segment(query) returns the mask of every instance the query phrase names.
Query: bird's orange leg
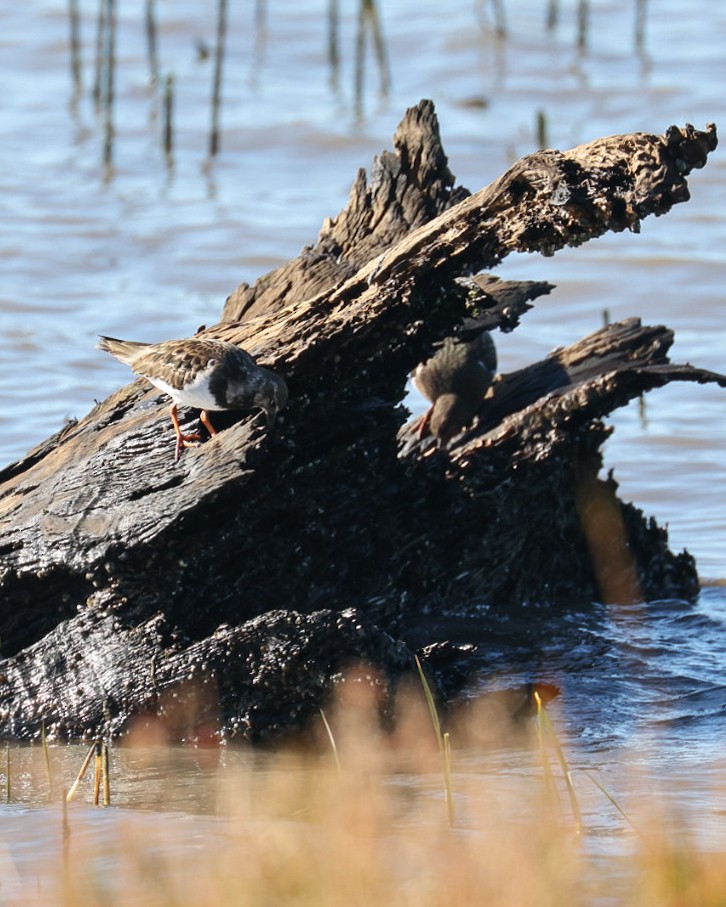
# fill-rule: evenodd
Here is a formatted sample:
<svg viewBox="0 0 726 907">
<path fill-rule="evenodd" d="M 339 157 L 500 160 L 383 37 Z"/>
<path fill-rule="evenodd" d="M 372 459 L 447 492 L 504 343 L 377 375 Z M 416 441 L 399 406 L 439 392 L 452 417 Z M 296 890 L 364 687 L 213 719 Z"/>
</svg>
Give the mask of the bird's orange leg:
<svg viewBox="0 0 726 907">
<path fill-rule="evenodd" d="M 202 410 L 200 413 L 200 420 L 203 424 L 211 436 L 217 435 L 217 431 L 212 424 L 208 414 L 206 410 Z"/>
<path fill-rule="evenodd" d="M 428 427 L 431 417 L 433 410 L 433 405 L 427 411 L 421 418 L 418 429 L 418 439 L 421 440 L 424 436 Z"/>
<path fill-rule="evenodd" d="M 181 430 L 177 413 L 177 407 L 174 403 L 170 409 L 170 415 L 176 436 L 175 458 L 175 462 L 179 461 L 182 447 L 192 446 L 197 442 L 201 440 L 201 436 L 197 434 L 188 435 L 184 435 Z"/>
</svg>

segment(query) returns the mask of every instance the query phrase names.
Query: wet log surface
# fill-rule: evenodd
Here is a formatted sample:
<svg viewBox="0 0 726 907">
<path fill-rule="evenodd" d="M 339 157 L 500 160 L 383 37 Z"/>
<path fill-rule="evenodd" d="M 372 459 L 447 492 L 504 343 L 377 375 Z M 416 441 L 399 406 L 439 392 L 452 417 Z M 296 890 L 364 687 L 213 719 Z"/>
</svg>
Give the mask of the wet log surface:
<svg viewBox="0 0 726 907">
<path fill-rule="evenodd" d="M 544 282 L 505 282 L 477 272 L 493 267 L 512 251 L 552 252 L 613 230 L 637 229 L 641 219 L 689 198 L 686 177 L 716 146 L 715 129 L 671 128 L 662 136 L 639 134 L 608 137 L 566 152 L 544 151 L 523 158 L 496 182 L 472 195 L 455 184 L 440 142 L 433 104 L 425 101 L 406 113 L 395 137 L 395 151 L 377 159 L 370 181 L 359 172 L 347 207 L 296 260 L 230 295 L 219 323 L 201 333 L 238 343 L 287 379 L 291 400 L 270 435 L 260 414 L 228 414 L 217 436 L 174 461 L 167 398 L 139 378 L 0 472 L 0 734 L 37 735 L 42 721 L 57 735 L 120 733 L 141 716 L 164 715 L 171 736 L 191 736 L 210 726 L 226 736 L 268 739 L 300 727 L 319 705 L 332 679 L 357 660 L 376 666 L 390 683 L 411 667 L 411 651 L 392 639 L 426 611 L 464 610 L 478 600 L 504 608 L 571 597 L 612 600 L 695 595 L 698 577 L 691 556 L 669 552 L 665 531 L 617 499 L 613 480 L 599 478 L 600 448 L 609 431 L 600 420 L 614 409 L 670 380 L 726 383 L 724 376 L 668 361 L 672 332 L 631 319 L 612 325 L 517 373 L 497 377 L 472 425 L 440 451 L 401 408 L 408 373 L 447 335 L 513 329 L 532 303 L 554 289 Z"/>
</svg>

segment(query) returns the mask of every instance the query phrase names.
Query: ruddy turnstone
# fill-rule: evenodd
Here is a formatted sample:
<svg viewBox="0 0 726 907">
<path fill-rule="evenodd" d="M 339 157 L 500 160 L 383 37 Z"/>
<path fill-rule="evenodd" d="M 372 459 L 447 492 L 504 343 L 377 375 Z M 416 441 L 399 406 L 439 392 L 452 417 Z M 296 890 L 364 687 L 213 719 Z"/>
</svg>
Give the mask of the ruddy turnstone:
<svg viewBox="0 0 726 907">
<path fill-rule="evenodd" d="M 268 429 L 273 427 L 277 413 L 285 406 L 288 394 L 286 383 L 280 376 L 265 368 L 258 366 L 252 356 L 240 347 L 225 341 L 214 339 L 192 338 L 152 343 L 121 340 L 101 335 L 97 346 L 131 367 L 133 371 L 170 396 L 173 402 L 170 413 L 176 436 L 175 463 L 179 458 L 181 449 L 202 440 L 199 434 L 184 435 L 181 430 L 177 413 L 178 405 L 201 409 L 200 419 L 211 435 L 217 433 L 209 418 L 208 411 L 243 410 L 259 407 L 265 412 Z"/>
<path fill-rule="evenodd" d="M 471 341 L 462 341 L 452 337 L 446 338 L 434 356 L 417 366 L 411 377 L 414 385 L 433 405 L 422 419 L 418 434 L 422 437 L 427 425 L 441 447 L 445 447 L 459 431 L 470 422 L 481 404 L 483 396 L 493 379 L 497 368 L 497 358 L 496 349 L 490 333 L 485 331 Z"/>
</svg>

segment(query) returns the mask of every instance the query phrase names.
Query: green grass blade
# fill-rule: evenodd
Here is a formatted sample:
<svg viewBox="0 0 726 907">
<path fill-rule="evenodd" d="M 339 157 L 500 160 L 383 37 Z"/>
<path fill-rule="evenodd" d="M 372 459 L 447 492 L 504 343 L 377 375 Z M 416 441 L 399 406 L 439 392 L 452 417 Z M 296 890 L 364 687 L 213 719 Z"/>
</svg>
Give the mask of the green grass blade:
<svg viewBox="0 0 726 907">
<path fill-rule="evenodd" d="M 443 752 L 443 739 L 440 722 L 433 694 L 418 656 L 414 656 L 431 717 L 433 727 L 439 746 Z"/>
<path fill-rule="evenodd" d="M 551 723 L 537 690 L 534 695 L 537 706 L 537 712 L 543 736 L 554 750 L 562 771 L 568 791 L 576 831 L 579 835 L 582 830 L 582 820 L 579 802 L 572 778 L 572 774 L 563 749 L 554 728 Z"/>
<path fill-rule="evenodd" d="M 45 720 L 43 719 L 41 727 L 41 737 L 45 768 L 49 791 L 49 795 L 52 800 L 53 788 L 51 771 L 45 724 Z"/>
<path fill-rule="evenodd" d="M 631 827 L 636 834 L 640 834 L 637 828 L 626 812 L 622 808 L 616 800 L 600 782 L 586 769 L 582 769 L 582 771 L 610 802 Z"/>
<path fill-rule="evenodd" d="M 453 827 L 454 823 L 453 792 L 452 788 L 450 738 L 448 733 L 442 735 L 440 719 L 433 694 L 418 656 L 414 656 L 431 717 L 434 732 L 438 743 L 442 761 L 445 793 L 449 825 Z"/>
<path fill-rule="evenodd" d="M 336 764 L 338 772 L 342 772 L 342 768 L 334 735 L 324 712 L 322 708 L 319 710 L 321 717 L 324 726 L 329 740 Z"/>
</svg>

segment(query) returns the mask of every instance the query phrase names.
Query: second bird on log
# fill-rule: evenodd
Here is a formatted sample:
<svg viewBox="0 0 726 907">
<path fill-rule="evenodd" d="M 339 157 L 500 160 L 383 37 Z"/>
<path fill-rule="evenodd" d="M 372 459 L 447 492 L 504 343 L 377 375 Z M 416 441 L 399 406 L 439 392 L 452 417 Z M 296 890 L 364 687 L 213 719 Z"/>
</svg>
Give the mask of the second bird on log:
<svg viewBox="0 0 726 907">
<path fill-rule="evenodd" d="M 472 341 L 462 341 L 453 337 L 446 338 L 434 356 L 417 366 L 411 377 L 414 385 L 433 405 L 422 419 L 418 434 L 422 437 L 427 427 L 436 439 L 439 446 L 444 447 L 469 423 L 480 408 L 484 394 L 493 381 L 497 366 L 497 355 L 493 339 L 488 332 L 483 332 Z"/>
<path fill-rule="evenodd" d="M 191 446 L 202 440 L 200 434 L 182 434 L 176 407 L 185 406 L 201 409 L 200 419 L 211 435 L 218 434 L 209 418 L 209 411 L 261 409 L 265 412 L 268 429 L 273 427 L 277 413 L 285 406 L 288 394 L 286 383 L 279 375 L 256 364 L 252 356 L 240 347 L 222 340 L 194 338 L 147 343 L 100 336 L 97 346 L 131 367 L 133 371 L 170 396 L 173 402 L 170 411 L 176 437 L 175 462 L 179 459 L 182 447 Z"/>
</svg>

